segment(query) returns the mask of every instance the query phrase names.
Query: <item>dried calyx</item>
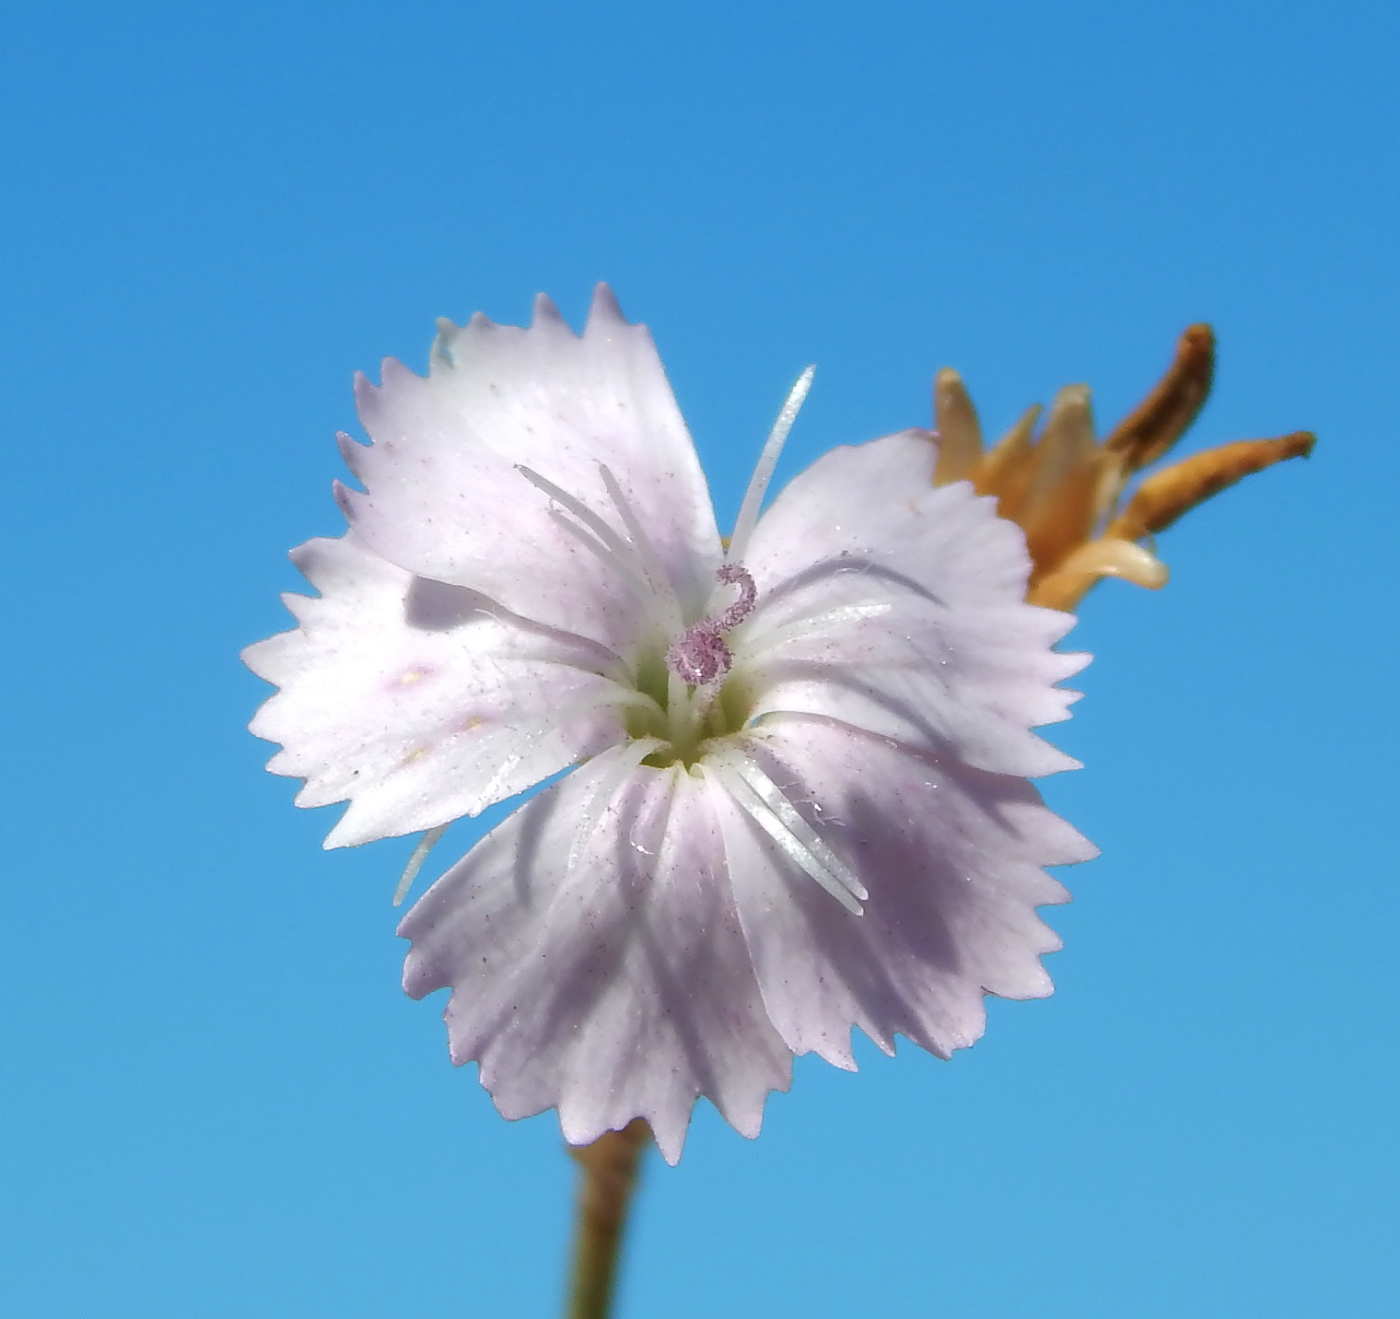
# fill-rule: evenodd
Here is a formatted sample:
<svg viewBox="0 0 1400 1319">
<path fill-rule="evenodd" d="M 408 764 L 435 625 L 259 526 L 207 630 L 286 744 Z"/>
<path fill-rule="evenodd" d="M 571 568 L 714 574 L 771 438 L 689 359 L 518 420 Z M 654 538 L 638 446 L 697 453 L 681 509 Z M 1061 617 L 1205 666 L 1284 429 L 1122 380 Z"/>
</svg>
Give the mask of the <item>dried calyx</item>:
<svg viewBox="0 0 1400 1319">
<path fill-rule="evenodd" d="M 958 373 L 947 368 L 938 373 L 934 390 L 935 425 L 941 442 L 934 485 L 969 479 L 979 493 L 997 497 L 999 514 L 1023 527 L 1032 561 L 1028 602 L 1071 611 L 1098 580 L 1113 575 L 1156 590 L 1170 575 L 1150 546 L 1151 539 L 1193 508 L 1245 476 L 1288 458 L 1309 455 L 1316 437 L 1302 430 L 1277 438 L 1240 441 L 1200 452 L 1148 476 L 1129 494 L 1132 477 L 1164 456 L 1194 422 L 1209 394 L 1214 368 L 1215 339 L 1209 325 L 1197 324 L 1182 333 L 1172 365 L 1141 403 L 1100 442 L 1095 437 L 1089 388 L 1069 385 L 1058 393 L 1044 427 L 1036 434 L 1041 407 L 1031 407 L 996 445 L 984 451 L 978 414 Z"/>
</svg>

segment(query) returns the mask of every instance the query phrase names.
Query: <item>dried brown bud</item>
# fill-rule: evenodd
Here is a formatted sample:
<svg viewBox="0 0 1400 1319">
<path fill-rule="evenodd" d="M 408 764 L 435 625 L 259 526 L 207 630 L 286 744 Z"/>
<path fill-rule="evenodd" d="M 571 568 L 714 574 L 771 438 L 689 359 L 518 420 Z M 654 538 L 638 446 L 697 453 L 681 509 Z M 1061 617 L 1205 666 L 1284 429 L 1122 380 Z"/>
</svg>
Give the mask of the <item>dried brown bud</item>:
<svg viewBox="0 0 1400 1319">
<path fill-rule="evenodd" d="M 1124 489 L 1134 473 L 1167 453 L 1199 414 L 1211 387 L 1214 365 L 1214 336 L 1209 325 L 1197 324 L 1182 333 L 1172 365 L 1146 398 L 1099 444 L 1095 440 L 1089 388 L 1079 385 L 1062 389 L 1038 438 L 1034 433 L 1041 409 L 1032 407 L 990 451 L 984 451 L 976 409 L 956 371 L 939 371 L 934 390 L 935 422 L 941 439 L 934 484 L 970 479 L 978 493 L 997 497 L 999 515 L 1022 525 L 1032 563 L 1027 599 L 1036 604 L 1071 611 L 1098 580 L 1113 575 L 1156 590 L 1167 582 L 1168 569 L 1142 541 L 1169 527 L 1182 515 L 1245 476 L 1286 459 L 1309 454 L 1316 437 L 1300 431 L 1277 439 L 1241 441 L 1196 454 L 1146 478 L 1123 507 Z"/>
</svg>

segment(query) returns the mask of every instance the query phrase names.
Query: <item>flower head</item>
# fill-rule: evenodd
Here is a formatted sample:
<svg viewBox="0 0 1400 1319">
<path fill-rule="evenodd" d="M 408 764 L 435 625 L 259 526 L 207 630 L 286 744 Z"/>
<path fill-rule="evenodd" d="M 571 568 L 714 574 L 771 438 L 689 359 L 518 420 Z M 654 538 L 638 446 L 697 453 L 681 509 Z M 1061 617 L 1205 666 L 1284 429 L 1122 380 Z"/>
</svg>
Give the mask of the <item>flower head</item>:
<svg viewBox="0 0 1400 1319">
<path fill-rule="evenodd" d="M 581 336 L 541 297 L 531 327 L 442 323 L 426 379 L 388 360 L 379 386 L 356 382 L 369 447 L 340 438 L 361 490 L 337 487 L 350 531 L 300 546 L 293 558 L 321 595 L 286 599 L 300 626 L 246 651 L 249 666 L 282 689 L 258 711 L 252 731 L 283 746 L 268 768 L 305 779 L 298 805 L 349 802 L 328 847 L 441 828 L 557 775 L 447 871 L 403 919 L 410 995 L 451 988 L 446 1017 L 453 1061 L 479 1061 L 481 1079 L 507 1118 L 557 1107 L 566 1138 L 577 1145 L 643 1116 L 674 1162 L 697 1096 L 708 1096 L 741 1133 L 757 1134 L 767 1092 L 789 1086 L 792 1055 L 811 1052 L 851 1069 L 853 1026 L 891 1053 L 899 1033 L 943 1058 L 982 1034 L 984 994 L 1037 997 L 1051 990 L 1038 956 L 1059 946 L 1034 909 L 1067 896 L 1041 867 L 1090 858 L 1094 848 L 1044 807 L 1027 779 L 1075 765 L 1030 730 L 1065 717 L 1073 695 L 1055 686 L 1085 661 L 1051 649 L 1073 619 L 1023 602 L 1029 564 L 1022 533 L 965 483 L 935 489 L 931 435 L 913 430 L 825 454 L 759 515 L 767 480 L 810 378 L 804 375 L 775 427 L 728 543 L 721 539 L 699 463 L 646 328 L 626 323 L 607 288 L 600 288 Z"/>
</svg>

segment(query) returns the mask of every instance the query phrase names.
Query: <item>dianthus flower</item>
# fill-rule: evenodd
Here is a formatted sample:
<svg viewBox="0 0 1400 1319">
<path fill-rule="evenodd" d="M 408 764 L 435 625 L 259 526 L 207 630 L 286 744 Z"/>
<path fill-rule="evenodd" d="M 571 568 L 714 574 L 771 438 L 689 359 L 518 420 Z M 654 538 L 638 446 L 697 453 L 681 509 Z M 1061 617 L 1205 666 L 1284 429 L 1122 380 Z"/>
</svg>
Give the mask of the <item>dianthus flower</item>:
<svg viewBox="0 0 1400 1319">
<path fill-rule="evenodd" d="M 292 552 L 319 597 L 286 596 L 300 627 L 248 648 L 248 666 L 281 688 L 257 713 L 252 731 L 283 746 L 268 768 L 304 780 L 299 806 L 349 802 L 327 847 L 425 831 L 415 862 L 446 825 L 557 776 L 451 866 L 404 918 L 409 994 L 451 988 L 446 1017 L 453 1062 L 475 1061 L 500 1111 L 510 1119 L 557 1107 L 566 1140 L 580 1145 L 644 1117 L 668 1161 L 678 1159 L 695 1098 L 706 1095 L 740 1133 L 757 1135 L 767 1092 L 789 1086 L 793 1055 L 811 1052 L 851 1069 L 854 1026 L 889 1053 L 900 1033 L 942 1058 L 982 1034 L 985 993 L 1024 999 L 1051 991 L 1038 957 L 1060 945 L 1034 909 L 1068 896 L 1042 867 L 1088 859 L 1094 848 L 1044 806 L 1028 779 L 1076 764 L 1030 730 L 1065 717 L 1073 694 L 1056 687 L 1085 661 L 1053 650 L 1072 617 L 1023 602 L 1029 563 L 1022 533 L 965 483 L 934 488 L 935 443 L 918 429 L 826 453 L 758 515 L 778 451 L 811 375 L 804 375 L 775 426 L 728 542 L 721 539 L 696 454 L 645 326 L 627 324 L 608 290 L 600 287 L 581 337 L 541 297 L 530 328 L 442 322 L 426 378 L 389 359 L 379 387 L 356 381 L 369 447 L 340 436 L 345 460 L 364 489 L 336 488 L 350 531 Z"/>
</svg>

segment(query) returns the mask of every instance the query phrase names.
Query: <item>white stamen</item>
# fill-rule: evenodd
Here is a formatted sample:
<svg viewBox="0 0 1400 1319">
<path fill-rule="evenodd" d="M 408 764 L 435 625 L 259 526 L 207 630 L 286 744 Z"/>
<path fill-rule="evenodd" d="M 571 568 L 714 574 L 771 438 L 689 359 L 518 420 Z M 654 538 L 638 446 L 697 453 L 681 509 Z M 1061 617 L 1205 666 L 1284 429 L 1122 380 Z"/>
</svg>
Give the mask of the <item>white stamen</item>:
<svg viewBox="0 0 1400 1319">
<path fill-rule="evenodd" d="M 647 575 L 635 548 L 603 519 L 581 501 L 527 466 L 517 464 L 516 469 L 530 482 L 573 514 L 590 530 L 623 562 L 628 563 L 634 578 L 645 582 Z"/>
<path fill-rule="evenodd" d="M 863 914 L 860 902 L 869 895 L 859 880 L 819 837 L 762 771 L 743 753 L 712 753 L 701 762 L 706 773 L 713 774 L 735 802 L 773 839 L 788 857 L 853 914 Z"/>
<path fill-rule="evenodd" d="M 667 712 L 671 726 L 676 732 L 676 736 L 684 740 L 698 718 L 699 711 L 691 696 L 691 690 L 682 677 L 671 667 L 667 665 Z"/>
<path fill-rule="evenodd" d="M 714 776 L 735 803 L 766 832 L 789 858 L 853 915 L 863 915 L 863 908 L 851 895 L 789 831 L 749 788 L 737 774 L 722 765 L 712 762 L 704 764 L 705 773 Z"/>
<path fill-rule="evenodd" d="M 572 535 L 591 552 L 609 569 L 629 582 L 638 593 L 645 597 L 653 592 L 647 582 L 635 572 L 628 562 L 578 524 L 557 509 L 550 509 L 550 517 L 560 526 Z"/>
<path fill-rule="evenodd" d="M 856 899 L 865 900 L 869 895 L 859 878 L 851 871 L 796 809 L 778 786 L 752 758 L 736 747 L 726 748 L 726 759 L 794 835 L 800 839 Z"/>
<path fill-rule="evenodd" d="M 600 464 L 600 472 L 610 497 L 624 525 L 627 535 L 635 550 L 643 570 L 656 598 L 667 611 L 667 630 L 675 630 L 683 625 L 682 609 L 674 587 L 655 548 L 617 480 L 607 465 Z"/>
<path fill-rule="evenodd" d="M 746 637 L 746 650 L 750 657 L 824 631 L 833 626 L 884 616 L 892 612 L 892 605 L 885 603 L 873 603 L 862 605 L 849 605 L 794 620 L 784 625 L 775 627 L 767 633 L 751 632 Z"/>
<path fill-rule="evenodd" d="M 401 906 L 415 879 L 430 852 L 446 831 L 449 825 L 445 824 L 425 832 L 410 856 L 396 888 L 392 902 L 393 907 Z"/>
<path fill-rule="evenodd" d="M 759 516 L 763 499 L 785 442 L 811 385 L 815 368 L 809 365 L 797 380 L 782 407 L 761 453 L 743 499 L 726 554 L 726 560 L 731 562 L 741 561 Z"/>
<path fill-rule="evenodd" d="M 666 745 L 660 738 L 646 737 L 622 745 L 614 749 L 615 761 L 594 786 L 581 813 L 567 861 L 567 870 L 571 872 L 575 869 L 588 845 L 592 842 L 598 827 L 610 806 L 620 786 L 648 755 Z"/>
</svg>

